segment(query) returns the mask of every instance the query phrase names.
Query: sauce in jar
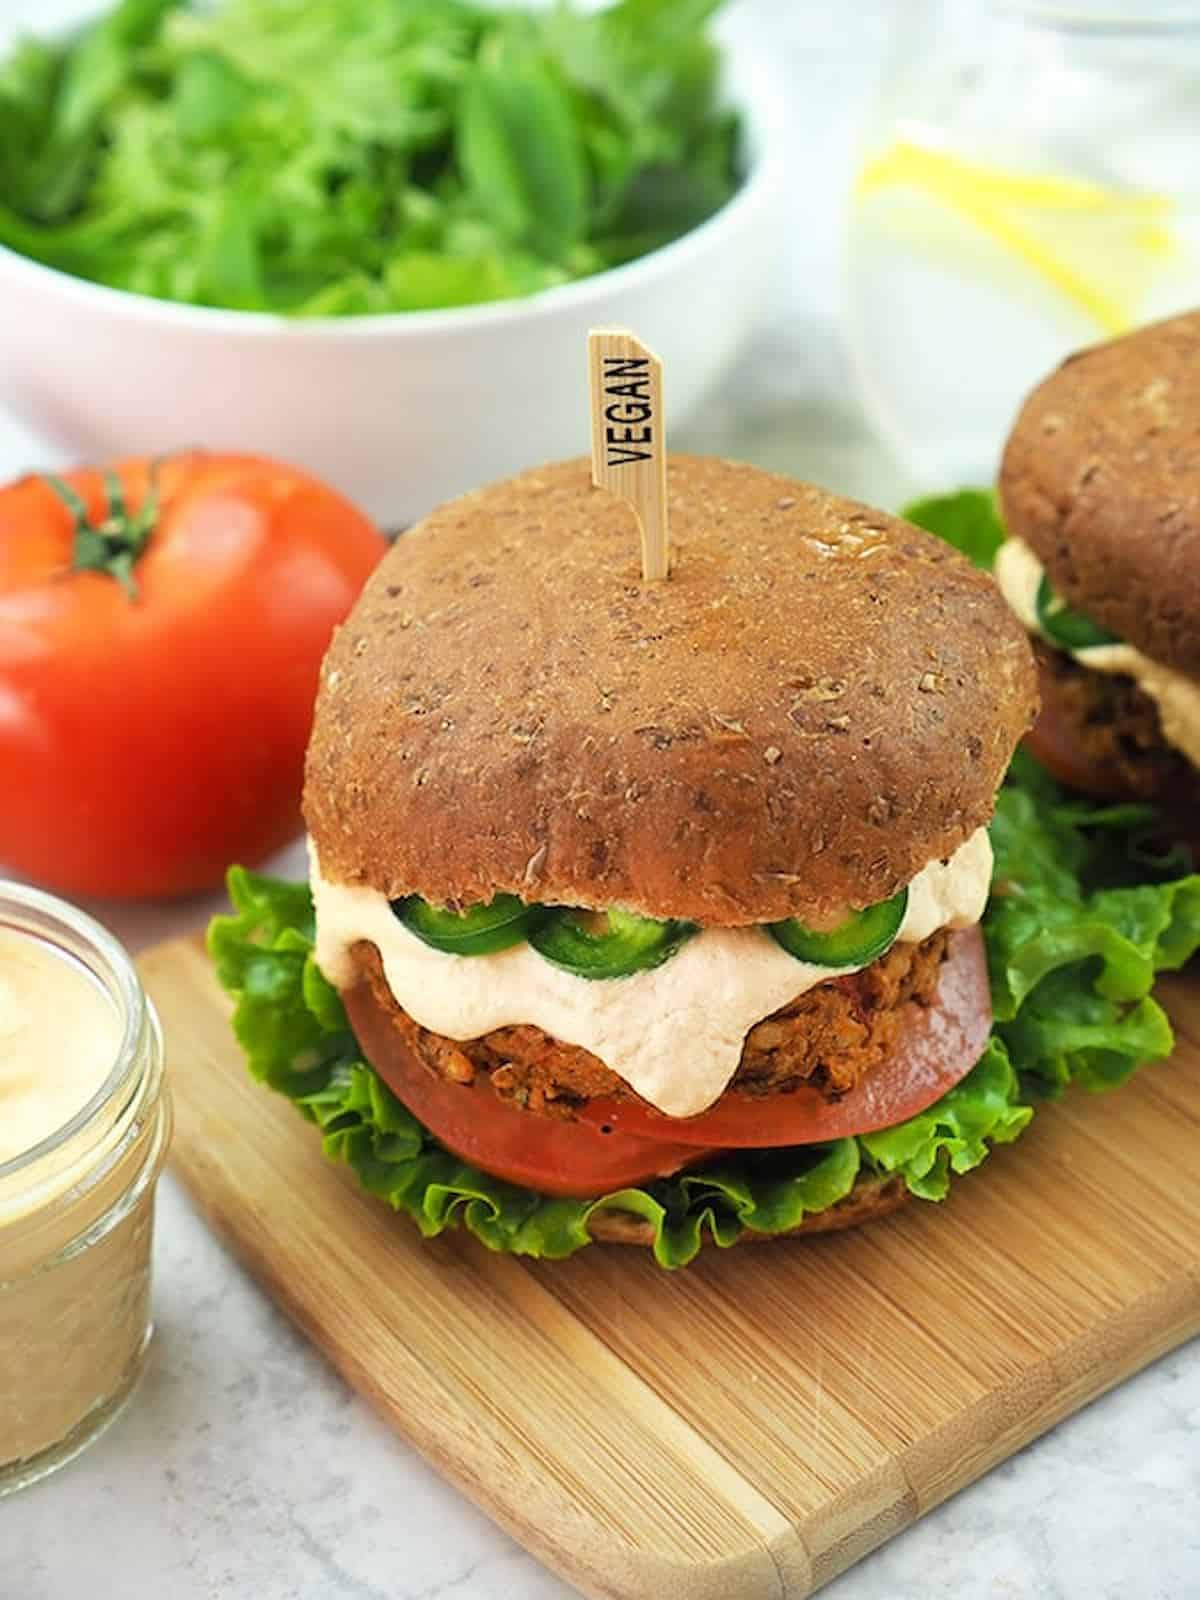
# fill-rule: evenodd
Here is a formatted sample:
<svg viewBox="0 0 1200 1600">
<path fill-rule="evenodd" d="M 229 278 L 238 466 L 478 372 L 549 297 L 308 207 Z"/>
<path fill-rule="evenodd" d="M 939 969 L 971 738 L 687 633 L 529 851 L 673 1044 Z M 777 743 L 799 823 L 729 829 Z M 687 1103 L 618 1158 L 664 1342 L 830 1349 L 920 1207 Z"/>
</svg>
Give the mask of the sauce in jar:
<svg viewBox="0 0 1200 1600">
<path fill-rule="evenodd" d="M 69 1122 L 102 1086 L 115 1061 L 121 1036 L 119 1011 L 85 966 L 52 943 L 0 926 L 0 1165 L 19 1157 Z"/>
<path fill-rule="evenodd" d="M 150 1258 L 154 1186 L 166 1151 L 171 1122 L 157 1021 L 125 952 L 98 924 L 63 902 L 15 884 L 0 883 L 0 1494 L 41 1477 L 83 1449 L 117 1413 L 140 1373 L 150 1335 Z"/>
</svg>

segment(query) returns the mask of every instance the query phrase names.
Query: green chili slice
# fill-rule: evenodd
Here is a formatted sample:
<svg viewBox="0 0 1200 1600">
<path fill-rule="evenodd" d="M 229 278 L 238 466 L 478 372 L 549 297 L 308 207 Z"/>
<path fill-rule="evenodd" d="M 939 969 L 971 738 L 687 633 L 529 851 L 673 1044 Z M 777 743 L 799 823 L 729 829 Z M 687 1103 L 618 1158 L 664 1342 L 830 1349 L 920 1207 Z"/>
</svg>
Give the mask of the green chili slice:
<svg viewBox="0 0 1200 1600">
<path fill-rule="evenodd" d="M 1043 575 L 1036 594 L 1035 607 L 1038 623 L 1045 634 L 1057 644 L 1073 651 L 1122 642 L 1118 637 L 1100 626 L 1083 613 L 1068 606 L 1054 590 L 1047 576 Z"/>
<path fill-rule="evenodd" d="M 498 894 L 489 902 L 470 906 L 461 912 L 436 907 L 414 895 L 390 902 L 393 913 L 414 935 L 433 948 L 447 953 L 468 956 L 494 953 L 523 942 L 544 912 L 540 907 L 527 905 L 513 895 Z"/>
<path fill-rule="evenodd" d="M 892 898 L 854 914 L 838 927 L 828 931 L 815 931 L 794 917 L 767 924 L 768 931 L 781 947 L 798 960 L 824 967 L 862 967 L 879 958 L 894 942 L 903 922 L 908 903 L 908 891 L 906 887 Z"/>
<path fill-rule="evenodd" d="M 670 958 L 697 929 L 695 924 L 680 920 L 658 921 L 615 908 L 601 913 L 561 907 L 552 909 L 528 935 L 530 945 L 548 962 L 578 977 L 593 980 L 615 979 L 655 968 Z"/>
</svg>

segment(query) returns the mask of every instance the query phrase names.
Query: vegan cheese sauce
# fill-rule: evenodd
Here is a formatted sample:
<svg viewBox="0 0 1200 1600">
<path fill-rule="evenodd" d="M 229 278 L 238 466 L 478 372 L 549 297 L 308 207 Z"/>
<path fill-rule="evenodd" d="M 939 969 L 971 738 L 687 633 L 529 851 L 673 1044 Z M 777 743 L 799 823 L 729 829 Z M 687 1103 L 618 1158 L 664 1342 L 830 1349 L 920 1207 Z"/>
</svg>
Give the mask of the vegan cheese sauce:
<svg viewBox="0 0 1200 1600">
<path fill-rule="evenodd" d="M 0 883 L 0 1495 L 42 1476 L 81 1450 L 116 1413 L 137 1379 L 149 1337 L 150 1251 L 154 1186 L 170 1135 L 170 1108 L 163 1086 L 161 1041 L 154 1013 L 122 948 L 99 926 L 63 902 L 15 884 Z"/>
<path fill-rule="evenodd" d="M 1103 673 L 1127 675 L 1156 705 L 1164 739 L 1200 768 L 1200 685 L 1188 677 L 1149 658 L 1126 643 L 1093 646 L 1066 652 L 1085 667 Z M 1019 538 L 1009 537 L 999 549 L 994 564 L 994 576 L 1008 604 L 1029 632 L 1042 636 L 1036 612 L 1036 596 L 1045 570 L 1030 546 Z M 1053 639 L 1047 641 L 1058 649 L 1066 648 Z"/>
<path fill-rule="evenodd" d="M 361 939 L 376 945 L 390 990 L 400 1006 L 421 1026 L 456 1040 L 470 1039 L 504 1026 L 532 1023 L 559 1040 L 589 1050 L 655 1108 L 669 1116 L 688 1117 L 707 1109 L 727 1087 L 738 1066 L 746 1034 L 752 1026 L 816 985 L 858 969 L 831 969 L 797 961 L 759 927 L 703 929 L 662 966 L 615 980 L 584 980 L 552 966 L 526 944 L 483 956 L 459 956 L 431 949 L 398 921 L 383 894 L 370 888 L 331 883 L 321 876 L 317 854 L 310 841 L 317 963 L 331 982 L 346 988 L 355 981 L 351 949 Z M 982 916 L 990 884 L 992 856 L 986 829 L 980 829 L 946 862 L 931 862 L 910 884 L 907 911 L 897 938 L 917 944 L 940 928 L 970 926 Z"/>
<path fill-rule="evenodd" d="M 101 1087 L 114 1066 L 122 1028 L 116 1006 L 86 970 L 54 945 L 8 928 L 0 927 L 0 1165 L 25 1153 L 70 1121 Z"/>
</svg>

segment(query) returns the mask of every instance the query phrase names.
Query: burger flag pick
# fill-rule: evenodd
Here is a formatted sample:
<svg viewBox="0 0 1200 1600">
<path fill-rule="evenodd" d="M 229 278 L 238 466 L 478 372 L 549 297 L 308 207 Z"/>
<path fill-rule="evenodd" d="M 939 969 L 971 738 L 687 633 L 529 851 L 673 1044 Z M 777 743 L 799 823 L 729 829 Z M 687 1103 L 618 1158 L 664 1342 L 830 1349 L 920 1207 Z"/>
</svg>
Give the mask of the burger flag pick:
<svg viewBox="0 0 1200 1600">
<path fill-rule="evenodd" d="M 666 458 L 662 402 L 662 365 L 658 356 L 627 330 L 592 330 L 588 337 L 593 483 L 628 501 L 636 516 L 640 532 L 643 580 L 650 583 L 667 579 L 670 562 L 666 492 Z"/>
</svg>

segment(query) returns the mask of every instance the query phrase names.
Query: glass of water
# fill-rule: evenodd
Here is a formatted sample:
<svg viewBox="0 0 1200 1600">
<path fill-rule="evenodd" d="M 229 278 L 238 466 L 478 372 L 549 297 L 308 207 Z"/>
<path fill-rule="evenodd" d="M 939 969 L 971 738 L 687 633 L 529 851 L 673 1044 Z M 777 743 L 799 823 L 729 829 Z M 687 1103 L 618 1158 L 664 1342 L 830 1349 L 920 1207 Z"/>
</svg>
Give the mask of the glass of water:
<svg viewBox="0 0 1200 1600">
<path fill-rule="evenodd" d="M 886 75 L 858 167 L 846 245 L 847 325 L 853 360 L 869 415 L 909 473 L 928 489 L 993 478 L 1007 431 L 1027 390 L 1071 351 L 1200 303 L 1200 4 L 1094 0 L 929 0 L 906 6 L 892 68 Z"/>
</svg>

